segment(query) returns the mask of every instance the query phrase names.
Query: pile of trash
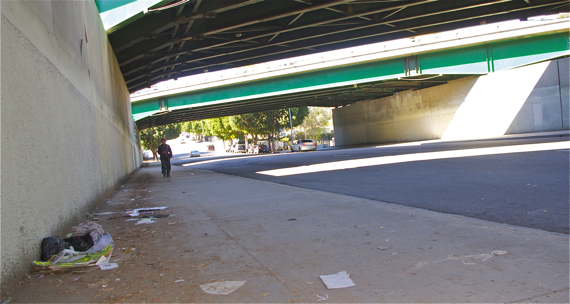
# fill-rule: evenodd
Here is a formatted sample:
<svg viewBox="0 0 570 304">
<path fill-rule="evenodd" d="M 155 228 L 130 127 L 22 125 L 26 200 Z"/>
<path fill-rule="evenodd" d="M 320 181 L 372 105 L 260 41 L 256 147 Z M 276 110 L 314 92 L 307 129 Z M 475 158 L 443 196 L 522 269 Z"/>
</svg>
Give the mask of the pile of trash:
<svg viewBox="0 0 570 304">
<path fill-rule="evenodd" d="M 78 267 L 95 266 L 99 266 L 102 270 L 118 268 L 117 263 L 109 263 L 112 253 L 114 245 L 113 239 L 109 233 L 105 233 L 102 226 L 92 221 L 88 220 L 72 228 L 72 232 L 67 235 L 63 238 L 57 236 L 44 238 L 41 244 L 41 261 L 34 261 L 33 264 L 43 269 L 55 270 Z"/>
</svg>

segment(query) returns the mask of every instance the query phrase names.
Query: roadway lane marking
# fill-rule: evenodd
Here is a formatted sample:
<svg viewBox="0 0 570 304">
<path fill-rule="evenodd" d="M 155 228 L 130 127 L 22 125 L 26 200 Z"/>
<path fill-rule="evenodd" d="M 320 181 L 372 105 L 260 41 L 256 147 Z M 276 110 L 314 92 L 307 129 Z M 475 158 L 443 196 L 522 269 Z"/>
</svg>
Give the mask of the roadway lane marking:
<svg viewBox="0 0 570 304">
<path fill-rule="evenodd" d="M 470 149 L 432 152 L 377 157 L 353 160 L 348 160 L 286 168 L 262 171 L 255 172 L 258 174 L 268 175 L 277 177 L 339 170 L 350 169 L 373 166 L 399 163 L 419 161 L 445 159 L 479 156 L 490 155 L 496 155 L 514 153 L 542 151 L 565 149 L 570 149 L 570 140 L 561 142 L 534 144 Z"/>
</svg>

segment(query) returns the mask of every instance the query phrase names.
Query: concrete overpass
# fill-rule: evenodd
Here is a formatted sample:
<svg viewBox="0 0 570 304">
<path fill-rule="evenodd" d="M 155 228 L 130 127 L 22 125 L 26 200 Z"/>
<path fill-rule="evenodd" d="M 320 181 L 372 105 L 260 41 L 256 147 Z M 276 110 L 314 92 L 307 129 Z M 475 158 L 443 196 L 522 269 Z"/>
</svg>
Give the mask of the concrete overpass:
<svg viewBox="0 0 570 304">
<path fill-rule="evenodd" d="M 39 258 L 38 247 L 43 237 L 64 234 L 98 204 L 103 202 L 141 163 L 138 131 L 132 119 L 129 94 L 159 81 L 227 67 L 231 64 L 244 65 L 385 40 L 390 40 L 478 24 L 568 11 L 568 1 L 535 0 L 402 1 L 348 1 L 326 0 L 302 1 L 267 1 L 247 0 L 225 1 L 182 1 L 167 0 L 158 2 L 145 13 L 138 14 L 106 32 L 99 13 L 102 1 L 1 1 L 2 24 L 2 90 L 1 224 L 1 291 L 3 295 L 26 275 L 31 261 Z M 357 103 L 339 110 L 356 108 Z M 128 4 L 133 1 L 115 1 Z"/>
<path fill-rule="evenodd" d="M 445 84 L 464 77 L 484 75 L 569 55 L 568 36 L 568 18 L 548 21 L 534 21 L 493 24 L 380 43 L 323 53 L 315 60 L 314 55 L 291 58 L 288 66 L 267 71 L 264 65 L 235 77 L 217 73 L 204 75 L 204 83 L 193 84 L 197 77 L 188 80 L 189 86 L 138 95 L 132 98 L 133 116 L 139 129 L 164 124 L 240 114 L 289 107 L 312 106 L 343 107 L 359 101 L 383 98 L 405 91 L 418 90 Z"/>
</svg>

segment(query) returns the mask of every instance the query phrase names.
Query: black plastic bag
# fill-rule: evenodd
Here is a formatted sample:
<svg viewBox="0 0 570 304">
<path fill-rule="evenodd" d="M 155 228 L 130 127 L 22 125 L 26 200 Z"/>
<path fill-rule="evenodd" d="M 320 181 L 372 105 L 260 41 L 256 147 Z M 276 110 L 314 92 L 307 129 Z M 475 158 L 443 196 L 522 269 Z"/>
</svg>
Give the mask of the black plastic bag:
<svg viewBox="0 0 570 304">
<path fill-rule="evenodd" d="M 64 239 L 64 241 L 74 248 L 75 251 L 86 251 L 94 245 L 94 241 L 90 233 L 87 233 L 82 236 L 74 236 Z"/>
<path fill-rule="evenodd" d="M 41 261 L 49 261 L 52 257 L 60 252 L 64 249 L 69 249 L 70 247 L 68 243 L 63 241 L 63 239 L 59 237 L 47 237 L 42 240 L 41 247 Z"/>
</svg>

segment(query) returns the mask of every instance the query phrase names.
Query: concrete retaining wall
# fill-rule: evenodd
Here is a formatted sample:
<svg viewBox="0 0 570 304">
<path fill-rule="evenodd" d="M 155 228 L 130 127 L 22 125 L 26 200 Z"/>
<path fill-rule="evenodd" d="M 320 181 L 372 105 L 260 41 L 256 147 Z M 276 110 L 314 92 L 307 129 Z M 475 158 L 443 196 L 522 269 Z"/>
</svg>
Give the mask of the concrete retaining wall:
<svg viewBox="0 0 570 304">
<path fill-rule="evenodd" d="M 349 106 L 333 110 L 335 137 L 337 146 L 437 139 L 441 138 L 451 140 L 474 139 L 511 134 L 569 129 L 569 111 L 570 105 L 568 89 L 569 79 L 568 72 L 569 58 L 565 58 L 509 70 L 502 71 L 479 77 L 469 77 L 453 81 L 443 85 L 422 90 L 401 92 L 390 97 L 353 103 Z"/>
<path fill-rule="evenodd" d="M 85 217 L 85 213 L 112 191 L 119 183 L 140 166 L 141 160 L 132 119 L 129 94 L 103 27 L 94 1 L 3 1 L 1 23 L 2 85 L 1 106 L 1 262 L 1 288 L 3 295 L 28 272 L 31 261 L 39 259 L 41 238 L 53 235 L 61 235 Z"/>
</svg>

